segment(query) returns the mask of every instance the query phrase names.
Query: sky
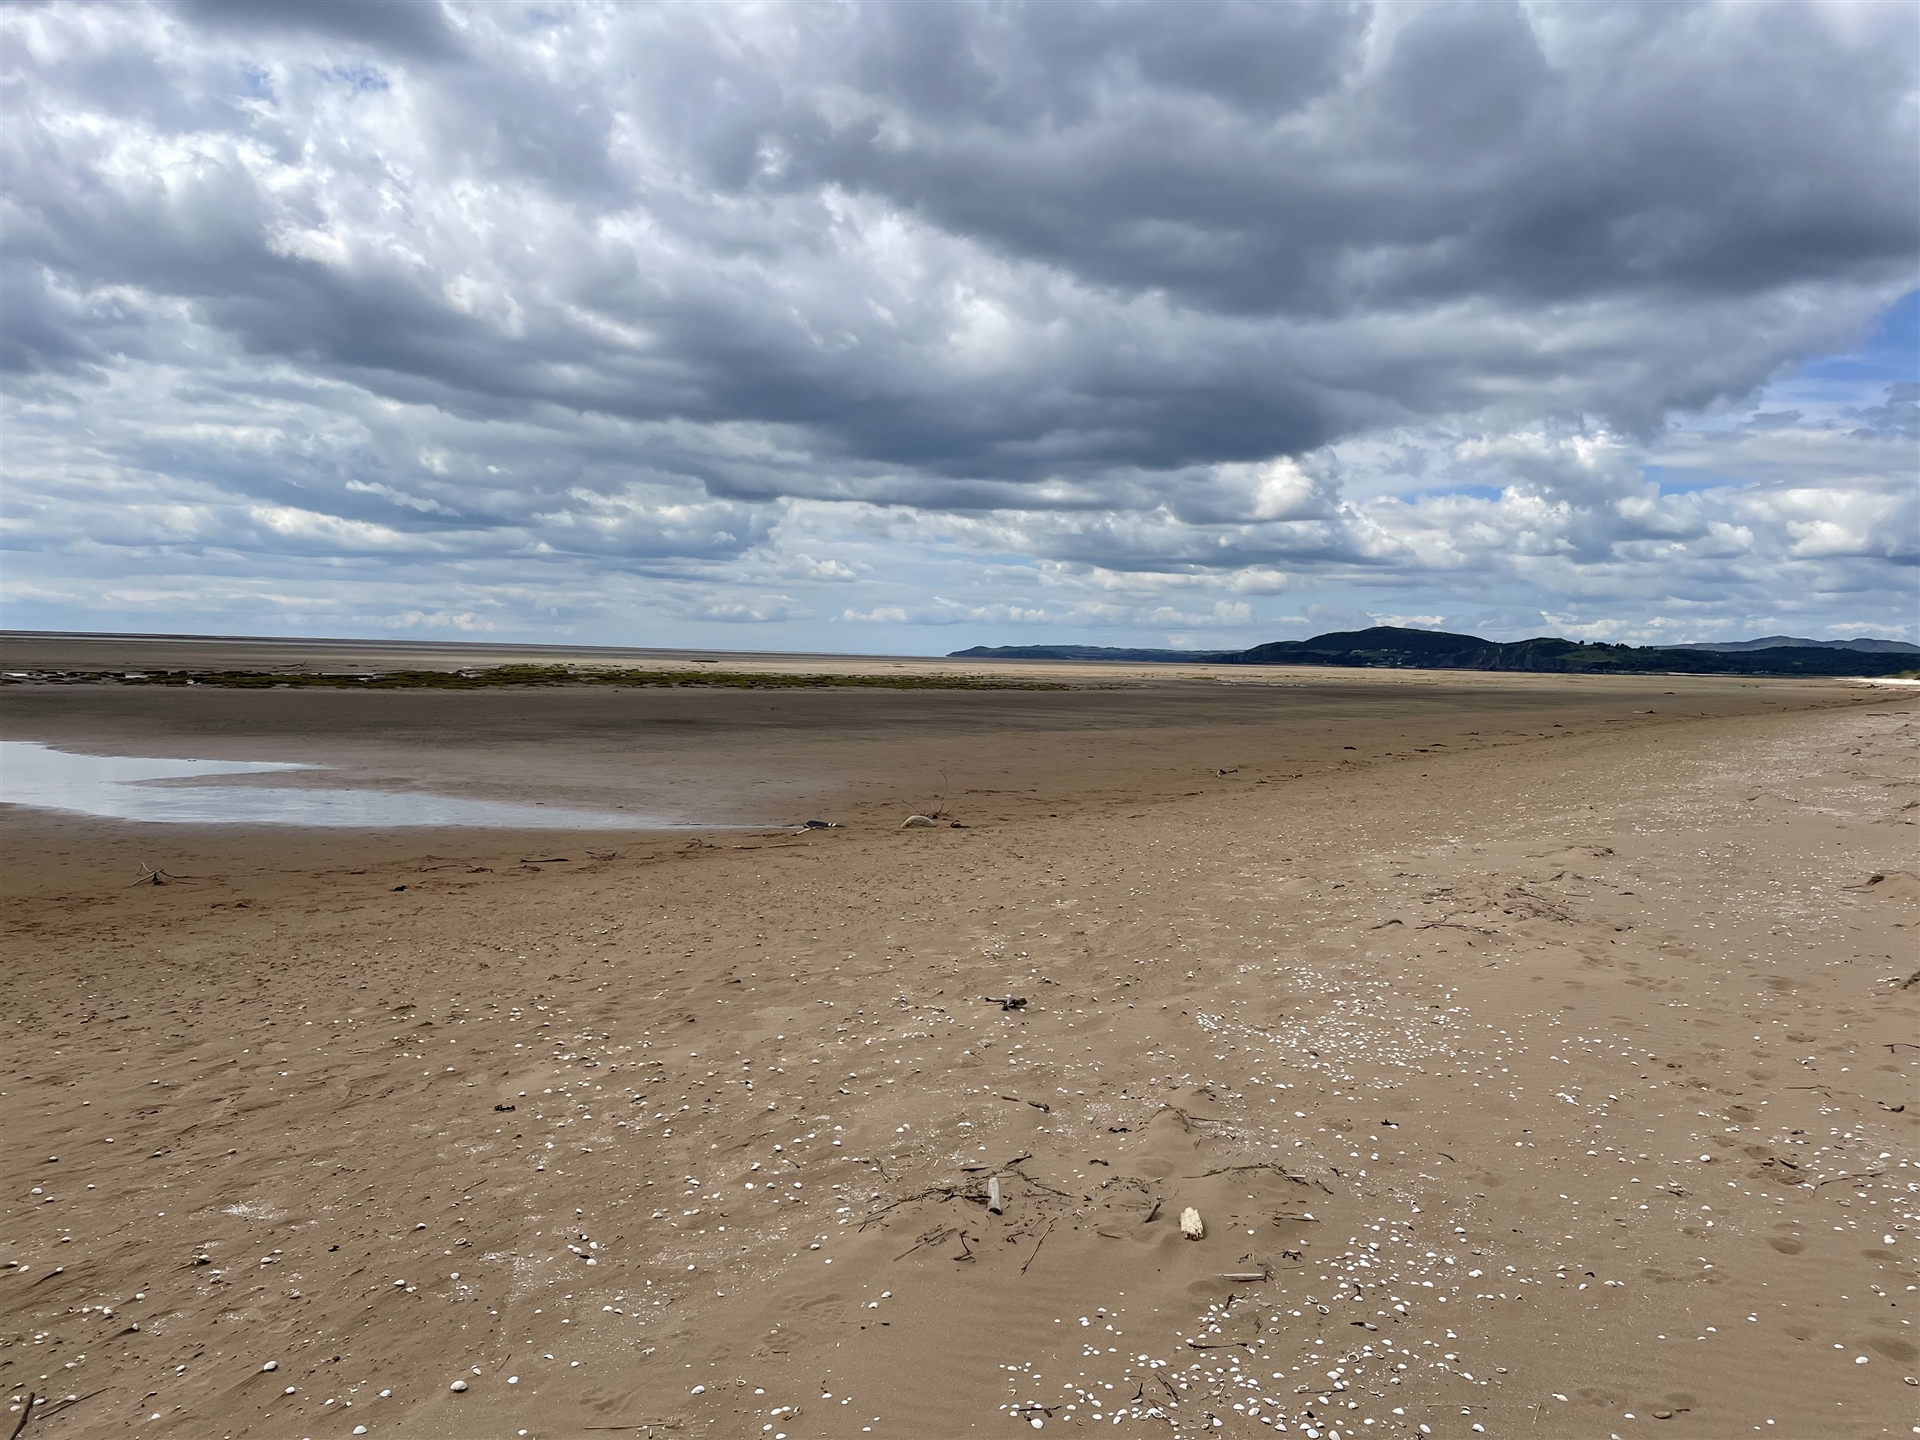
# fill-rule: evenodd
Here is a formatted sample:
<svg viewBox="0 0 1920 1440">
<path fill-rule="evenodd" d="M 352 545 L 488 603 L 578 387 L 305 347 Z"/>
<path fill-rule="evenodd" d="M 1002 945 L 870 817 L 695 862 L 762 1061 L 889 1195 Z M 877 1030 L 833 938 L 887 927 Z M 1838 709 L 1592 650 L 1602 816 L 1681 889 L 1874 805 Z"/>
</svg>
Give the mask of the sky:
<svg viewBox="0 0 1920 1440">
<path fill-rule="evenodd" d="M 0 4 L 0 624 L 18 629 L 313 635 L 929 654 L 985 643 L 1234 647 L 1377 623 L 1652 644 L 1787 634 L 1920 639 L 1920 39 L 1906 4 L 1138 4 L 644 5 L 178 0 L 171 4 Z"/>
</svg>

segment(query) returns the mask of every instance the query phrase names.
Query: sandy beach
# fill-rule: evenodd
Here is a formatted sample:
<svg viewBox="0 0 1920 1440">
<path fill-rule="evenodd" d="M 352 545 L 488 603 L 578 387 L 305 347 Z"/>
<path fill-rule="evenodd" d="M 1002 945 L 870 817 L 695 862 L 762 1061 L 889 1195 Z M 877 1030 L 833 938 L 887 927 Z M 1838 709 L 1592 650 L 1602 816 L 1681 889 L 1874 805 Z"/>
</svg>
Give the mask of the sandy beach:
<svg viewBox="0 0 1920 1440">
<path fill-rule="evenodd" d="M 1871 1436 L 1920 1434 L 1920 855 L 1920 695 L 1843 681 L 1060 667 L 1018 667 L 1064 690 L 368 693 L 17 685 L 0 689 L 3 736 L 97 754 L 305 762 L 289 781 L 670 815 L 700 832 L 161 826 L 6 807 L 0 1369 L 14 1419 L 38 1395 L 27 1436 L 933 1437 L 1065 1431 L 1155 1436 Z"/>
</svg>

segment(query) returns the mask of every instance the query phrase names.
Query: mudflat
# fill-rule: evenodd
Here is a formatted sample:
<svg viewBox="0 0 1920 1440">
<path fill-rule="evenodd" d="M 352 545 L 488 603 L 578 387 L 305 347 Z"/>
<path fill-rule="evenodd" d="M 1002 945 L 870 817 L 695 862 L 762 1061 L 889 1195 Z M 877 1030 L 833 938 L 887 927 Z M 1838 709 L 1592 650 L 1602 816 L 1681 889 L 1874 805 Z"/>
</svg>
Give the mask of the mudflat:
<svg viewBox="0 0 1920 1440">
<path fill-rule="evenodd" d="M 1008 668 L 1063 690 L 218 691 L 73 684 L 0 687 L 3 734 L 91 753 L 310 762 L 290 780 L 662 814 L 731 828 L 684 834 L 134 825 L 9 806 L 0 845 L 8 1047 L 0 1062 L 0 1376 L 30 1435 L 947 1436 L 1104 1427 L 1118 1434 L 1881 1436 L 1920 1427 L 1920 967 L 1919 696 L 1846 682 L 1053 667 Z"/>
</svg>

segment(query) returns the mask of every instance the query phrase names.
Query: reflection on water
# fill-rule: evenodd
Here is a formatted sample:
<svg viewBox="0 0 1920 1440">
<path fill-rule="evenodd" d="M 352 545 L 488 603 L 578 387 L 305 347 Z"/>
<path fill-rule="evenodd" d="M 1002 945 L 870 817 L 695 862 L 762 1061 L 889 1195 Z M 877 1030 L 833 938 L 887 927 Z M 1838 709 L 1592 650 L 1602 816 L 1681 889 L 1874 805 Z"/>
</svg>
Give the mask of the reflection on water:
<svg viewBox="0 0 1920 1440">
<path fill-rule="evenodd" d="M 0 801 L 112 819 L 197 824 L 261 824 L 373 828 L 411 826 L 580 829 L 692 829 L 650 817 L 425 794 L 352 789 L 266 787 L 257 785 L 192 783 L 215 778 L 321 768 L 293 763 L 166 759 L 70 754 L 36 742 L 0 741 Z"/>
</svg>

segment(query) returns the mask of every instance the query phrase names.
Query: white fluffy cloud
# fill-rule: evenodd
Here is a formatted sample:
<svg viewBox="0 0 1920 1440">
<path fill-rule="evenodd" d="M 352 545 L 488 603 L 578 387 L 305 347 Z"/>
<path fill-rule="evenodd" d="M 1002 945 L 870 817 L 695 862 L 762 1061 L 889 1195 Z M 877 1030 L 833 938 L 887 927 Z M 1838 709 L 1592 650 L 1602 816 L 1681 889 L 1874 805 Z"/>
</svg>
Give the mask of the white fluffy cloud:
<svg viewBox="0 0 1920 1440">
<path fill-rule="evenodd" d="M 46 4 L 0 10 L 6 90 L 4 365 L 9 623 L 95 628 L 473 632 L 649 642 L 923 649 L 994 638 L 1231 644 L 1394 615 L 1490 632 L 1694 639 L 1764 629 L 1909 633 L 1916 549 L 1911 300 L 1846 375 L 1803 367 L 1860 339 L 1914 282 L 1915 214 L 1901 185 L 1917 137 L 1912 28 L 1892 8 L 1773 5 L 629 7 L 185 0 L 171 7 Z"/>
</svg>

